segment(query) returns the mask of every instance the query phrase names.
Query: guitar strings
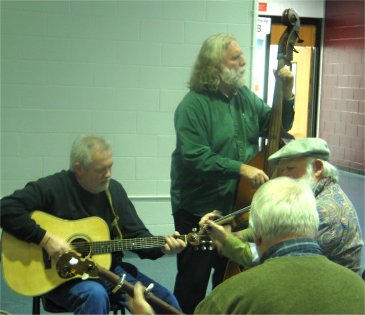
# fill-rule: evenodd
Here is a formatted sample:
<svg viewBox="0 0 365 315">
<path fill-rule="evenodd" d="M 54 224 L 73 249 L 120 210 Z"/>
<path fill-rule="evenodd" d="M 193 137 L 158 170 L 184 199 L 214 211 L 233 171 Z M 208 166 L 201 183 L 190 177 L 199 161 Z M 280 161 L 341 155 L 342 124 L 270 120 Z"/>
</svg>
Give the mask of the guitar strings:
<svg viewBox="0 0 365 315">
<path fill-rule="evenodd" d="M 74 243 L 71 242 L 71 246 L 78 252 L 86 252 L 84 251 L 95 253 L 106 253 L 114 251 L 149 248 L 160 247 L 164 245 L 166 241 L 164 236 L 157 236 L 153 237 L 145 238 L 123 239 L 118 240 L 96 241 L 92 241 L 90 242 L 86 240 Z M 185 240 L 187 238 L 183 235 L 175 237 Z"/>
</svg>

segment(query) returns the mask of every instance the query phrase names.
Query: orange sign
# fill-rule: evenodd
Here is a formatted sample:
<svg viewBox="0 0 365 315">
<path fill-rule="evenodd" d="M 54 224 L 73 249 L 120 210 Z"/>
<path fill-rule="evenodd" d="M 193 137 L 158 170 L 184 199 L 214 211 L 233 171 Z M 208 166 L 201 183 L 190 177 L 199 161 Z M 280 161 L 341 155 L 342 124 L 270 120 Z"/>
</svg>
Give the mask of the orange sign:
<svg viewBox="0 0 365 315">
<path fill-rule="evenodd" d="M 261 12 L 266 12 L 267 10 L 267 3 L 265 2 L 259 2 L 258 5 L 258 11 Z"/>
</svg>

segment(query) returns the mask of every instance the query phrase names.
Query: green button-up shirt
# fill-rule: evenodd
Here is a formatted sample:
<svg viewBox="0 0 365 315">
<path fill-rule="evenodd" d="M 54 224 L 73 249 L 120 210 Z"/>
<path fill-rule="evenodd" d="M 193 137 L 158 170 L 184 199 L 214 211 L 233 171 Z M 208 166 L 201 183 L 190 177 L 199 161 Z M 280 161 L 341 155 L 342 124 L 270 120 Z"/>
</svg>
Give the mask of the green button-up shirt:
<svg viewBox="0 0 365 315">
<path fill-rule="evenodd" d="M 232 211 L 238 182 L 240 165 L 247 162 L 258 153 L 258 138 L 266 136 L 269 125 L 271 108 L 246 87 L 237 90 L 230 99 L 219 93 L 197 93 L 192 91 L 188 92 L 177 108 L 175 114 L 176 148 L 172 154 L 171 177 L 171 199 L 173 212 L 182 209 L 196 215 L 201 216 L 215 209 L 219 210 L 226 214 Z M 294 117 L 294 100 L 285 101 L 283 105 L 283 126 L 285 130 L 290 130 Z"/>
</svg>

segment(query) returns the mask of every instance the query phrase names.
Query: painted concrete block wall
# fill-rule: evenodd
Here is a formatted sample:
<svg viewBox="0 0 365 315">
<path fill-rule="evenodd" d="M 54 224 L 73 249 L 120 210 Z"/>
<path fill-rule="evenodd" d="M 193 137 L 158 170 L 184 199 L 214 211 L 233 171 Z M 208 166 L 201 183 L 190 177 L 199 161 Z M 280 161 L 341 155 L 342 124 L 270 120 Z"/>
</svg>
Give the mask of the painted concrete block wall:
<svg viewBox="0 0 365 315">
<path fill-rule="evenodd" d="M 243 49 L 247 62 L 247 82 L 250 82 L 256 6 L 253 0 L 238 1 L 1 1 L 1 196 L 7 195 L 31 180 L 68 168 L 69 149 L 73 140 L 77 135 L 87 133 L 101 134 L 112 142 L 114 154 L 114 178 L 121 181 L 134 202 L 142 218 L 155 233 L 172 231 L 172 222 L 169 194 L 170 156 L 174 147 L 175 139 L 173 124 L 173 113 L 182 96 L 187 92 L 186 84 L 194 61 L 203 40 L 214 33 L 226 32 L 236 35 Z"/>
</svg>

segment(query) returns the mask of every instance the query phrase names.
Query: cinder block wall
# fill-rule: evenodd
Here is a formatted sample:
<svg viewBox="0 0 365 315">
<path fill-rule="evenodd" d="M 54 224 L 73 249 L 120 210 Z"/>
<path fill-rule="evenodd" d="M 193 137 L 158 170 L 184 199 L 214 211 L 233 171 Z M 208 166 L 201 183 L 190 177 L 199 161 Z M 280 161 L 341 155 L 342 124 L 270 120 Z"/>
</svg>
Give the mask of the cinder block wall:
<svg viewBox="0 0 365 315">
<path fill-rule="evenodd" d="M 71 143 L 76 136 L 83 133 L 94 133 L 103 135 L 112 142 L 114 151 L 114 178 L 122 182 L 141 216 L 154 233 L 168 233 L 173 229 L 169 196 L 170 156 L 174 146 L 173 113 L 178 103 L 187 90 L 186 85 L 191 68 L 202 42 L 210 34 L 226 32 L 236 35 L 244 51 L 248 67 L 246 82 L 250 82 L 253 39 L 256 7 L 253 0 L 239 1 L 1 1 L 1 196 L 9 194 L 29 181 L 68 168 L 68 156 Z"/>
</svg>

